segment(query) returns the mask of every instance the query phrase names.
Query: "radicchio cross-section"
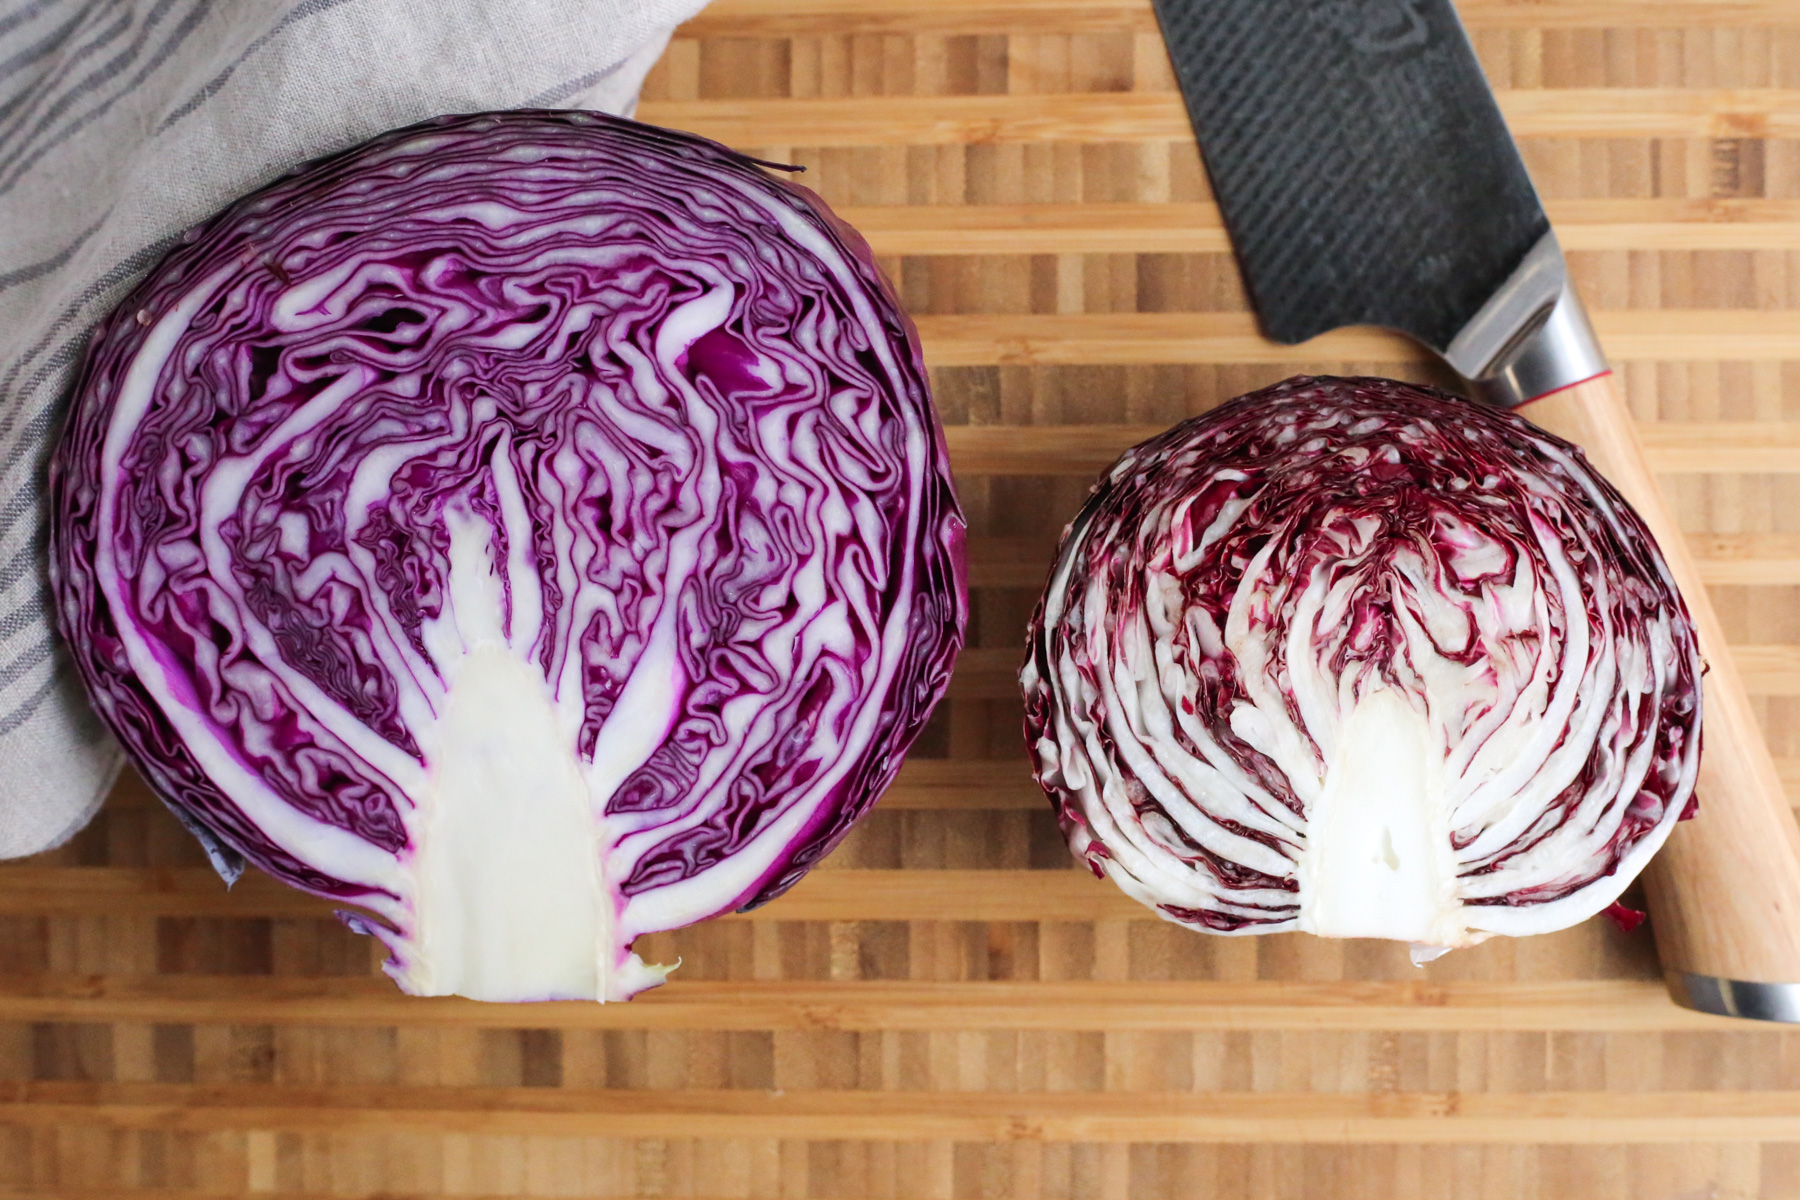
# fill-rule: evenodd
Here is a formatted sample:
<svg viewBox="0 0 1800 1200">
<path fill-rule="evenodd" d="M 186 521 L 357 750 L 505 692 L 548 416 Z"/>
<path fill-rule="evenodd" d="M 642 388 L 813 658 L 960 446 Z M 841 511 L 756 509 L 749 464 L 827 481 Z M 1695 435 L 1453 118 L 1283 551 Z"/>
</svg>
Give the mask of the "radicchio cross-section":
<svg viewBox="0 0 1800 1200">
<path fill-rule="evenodd" d="M 1300 930 L 1449 947 L 1564 928 L 1611 906 L 1689 808 L 1698 765 L 1702 670 L 1694 630 L 1667 568 L 1642 521 L 1574 448 L 1515 415 L 1422 387 L 1375 379 L 1299 378 L 1235 400 L 1130 450 L 1103 478 L 1069 529 L 1031 629 L 1022 679 L 1034 765 L 1075 853 L 1166 919 L 1218 934 Z"/>
</svg>

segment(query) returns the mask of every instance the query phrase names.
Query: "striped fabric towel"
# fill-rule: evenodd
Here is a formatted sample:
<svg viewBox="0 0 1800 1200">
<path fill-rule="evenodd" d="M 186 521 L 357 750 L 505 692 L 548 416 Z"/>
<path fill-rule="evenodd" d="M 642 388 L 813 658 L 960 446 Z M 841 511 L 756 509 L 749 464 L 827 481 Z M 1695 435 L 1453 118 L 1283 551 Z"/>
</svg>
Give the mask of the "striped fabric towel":
<svg viewBox="0 0 1800 1200">
<path fill-rule="evenodd" d="M 0 858 L 30 854 L 68 838 L 92 817 L 120 764 L 121 754 L 93 717 L 52 626 L 46 579 L 44 483 L 47 458 L 90 327 L 157 261 L 182 230 L 296 163 L 436 114 L 516 107 L 565 107 L 627 112 L 674 26 L 702 8 L 701 0 L 0 0 Z"/>
</svg>

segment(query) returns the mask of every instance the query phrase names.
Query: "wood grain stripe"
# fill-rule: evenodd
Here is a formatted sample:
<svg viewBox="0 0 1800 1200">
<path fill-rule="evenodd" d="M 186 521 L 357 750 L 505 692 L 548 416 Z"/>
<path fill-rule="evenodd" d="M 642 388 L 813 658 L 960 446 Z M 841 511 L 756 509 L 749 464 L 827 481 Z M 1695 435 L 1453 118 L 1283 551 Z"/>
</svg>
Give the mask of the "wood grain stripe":
<svg viewBox="0 0 1800 1200">
<path fill-rule="evenodd" d="M 897 256 L 1074 254 L 1225 253 L 1231 249 L 1219 211 L 1210 203 L 1161 204 L 907 205 L 838 208 L 838 214 L 867 238 L 877 254 Z M 1785 200 L 1720 200 L 1649 198 L 1548 201 L 1546 208 L 1565 250 L 1747 250 L 1800 249 L 1800 202 Z"/>
<path fill-rule="evenodd" d="M 1640 436 L 1653 469 L 1663 473 L 1753 473 L 1786 474 L 1800 472 L 1800 423 L 1766 422 L 1645 423 L 1639 426 Z"/>
<path fill-rule="evenodd" d="M 908 0 L 871 6 L 866 0 L 718 0 L 678 31 L 683 38 L 764 38 L 812 35 L 931 34 L 1003 34 L 1026 29 L 1038 34 L 1119 32 L 1154 33 L 1158 31 L 1149 0 L 978 0 L 972 4 L 948 0 Z M 1773 27 L 1800 25 L 1800 13 L 1786 0 L 1516 0 L 1463 0 L 1456 5 L 1465 24 L 1472 29 L 1617 29 Z"/>
<path fill-rule="evenodd" d="M 37 1082 L 0 1084 L 0 1125 L 64 1129 L 81 1126 L 204 1133 L 273 1130 L 354 1134 L 408 1133 L 898 1142 L 933 1139 L 961 1141 L 1135 1143 L 1677 1144 L 1800 1140 L 1800 1092 L 1540 1092 L 1536 1093 L 1374 1092 L 1065 1093 L 709 1090 L 583 1090 L 550 1088 L 112 1084 Z"/>
<path fill-rule="evenodd" d="M 1020 647 L 989 648 L 967 648 L 959 655 L 951 686 L 951 698 L 993 700 L 1015 700 L 1019 695 L 1018 674 L 1023 658 L 1022 640 Z"/>
<path fill-rule="evenodd" d="M 970 586 L 980 588 L 984 587 L 1041 588 L 1046 581 L 1057 547 L 1055 535 L 1032 537 L 970 537 L 966 544 Z"/>
<path fill-rule="evenodd" d="M 1412 982 L 1097 983 L 1093 982 L 673 982 L 625 1004 L 554 1002 L 521 1007 L 402 995 L 386 978 L 320 978 L 57 975 L 0 977 L 0 1022 L 27 1022 L 388 1027 L 786 1031 L 829 1030 L 948 1030 L 1131 1031 L 1258 1030 L 1536 1031 L 1635 1032 L 1736 1029 L 1734 1023 L 1674 1006 L 1661 983 L 1628 981 L 1432 983 Z"/>
<path fill-rule="evenodd" d="M 1263 338 L 1252 314 L 1239 312 L 1179 312 L 1167 313 L 1001 314 L 924 314 L 915 316 L 927 364 L 935 367 L 1013 365 L 1268 364 L 1285 365 L 1349 363 L 1387 366 L 1431 362 L 1429 353 L 1404 336 L 1370 327 L 1341 328 L 1298 345 L 1285 345 Z M 1592 317 L 1610 358 L 1616 362 L 1777 361 L 1800 359 L 1800 311 L 1634 309 L 1595 312 Z"/>
<path fill-rule="evenodd" d="M 1748 690 L 1753 696 L 1800 696 L 1800 646 L 1782 644 L 1778 645 L 1733 645 L 1732 654 Z"/>
<path fill-rule="evenodd" d="M 817 869 L 782 898 L 746 914 L 728 914 L 717 919 L 729 921 L 852 921 L 859 920 L 992 921 L 1007 922 L 1154 919 L 1148 911 L 1113 886 L 1070 864 L 1067 870 L 863 870 Z M 336 905 L 289 888 L 258 872 L 248 872 L 229 892 L 208 868 L 108 868 L 0 866 L 0 914 L 139 917 L 328 918 Z"/>
<path fill-rule="evenodd" d="M 1685 540 L 1697 560 L 1701 575 L 1710 584 L 1757 585 L 1800 585 L 1800 534 L 1734 534 L 1688 533 Z"/>
<path fill-rule="evenodd" d="M 795 99 L 645 100 L 637 112 L 645 122 L 689 131 L 744 149 L 804 146 L 957 145 L 1186 142 L 1194 136 L 1178 94 L 1154 91 L 1037 94 L 911 95 Z M 1504 89 L 1495 93 L 1510 130 L 1516 138 L 1789 138 L 1800 132 L 1800 90 L 1673 88 Z"/>
<path fill-rule="evenodd" d="M 1338 329 L 1297 346 L 1279 344 L 1263 337 L 1252 314 L 1240 312 L 1188 312 L 1184 313 L 975 314 L 914 314 L 927 364 L 934 367 L 1009 365 L 1269 364 L 1327 363 L 1422 364 L 1431 360 L 1428 352 L 1402 335 L 1369 327 Z M 1800 317 L 1792 323 L 1800 331 Z"/>
<path fill-rule="evenodd" d="M 904 765 L 895 785 L 878 801 L 885 810 L 909 810 L 1004 809 L 1040 811 L 1048 804 L 1044 795 L 1031 776 L 1023 744 L 1016 757 L 994 760 L 949 760 L 911 759 Z"/>
</svg>

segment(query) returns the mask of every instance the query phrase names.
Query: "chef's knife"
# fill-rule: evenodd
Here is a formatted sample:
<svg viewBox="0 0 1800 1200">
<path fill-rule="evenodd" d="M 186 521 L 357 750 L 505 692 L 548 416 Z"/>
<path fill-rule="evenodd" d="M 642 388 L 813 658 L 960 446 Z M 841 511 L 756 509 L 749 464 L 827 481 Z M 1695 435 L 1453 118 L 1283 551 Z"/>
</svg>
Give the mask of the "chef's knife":
<svg viewBox="0 0 1800 1200">
<path fill-rule="evenodd" d="M 1340 326 L 1371 323 L 1405 332 L 1444 357 L 1479 399 L 1524 408 L 1528 419 L 1578 444 L 1642 515 L 1661 545 L 1697 624 L 1707 661 L 1699 818 L 1680 825 L 1644 876 L 1657 944 L 1672 996 L 1683 1005 L 1727 1015 L 1800 1022 L 1800 835 L 1701 579 L 1647 466 L 1626 407 L 1568 277 L 1559 246 L 1450 0 L 1154 0 L 1184 98 L 1254 305 L 1269 337 L 1292 344 Z"/>
</svg>

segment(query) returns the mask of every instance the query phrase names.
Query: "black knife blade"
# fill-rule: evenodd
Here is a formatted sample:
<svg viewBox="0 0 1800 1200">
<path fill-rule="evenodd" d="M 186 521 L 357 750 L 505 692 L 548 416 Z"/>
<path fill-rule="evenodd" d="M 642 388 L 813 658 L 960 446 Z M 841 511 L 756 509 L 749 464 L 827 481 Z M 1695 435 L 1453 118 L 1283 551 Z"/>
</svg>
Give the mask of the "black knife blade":
<svg viewBox="0 0 1800 1200">
<path fill-rule="evenodd" d="M 1527 363 L 1524 379 L 1501 382 L 1496 397 L 1513 403 L 1605 370 L 1566 277 L 1548 220 L 1454 8 L 1445 0 L 1154 0 L 1156 10 L 1216 196 L 1262 326 L 1274 340 L 1294 344 L 1343 325 L 1372 324 L 1403 331 L 1446 357 L 1459 373 L 1477 382 L 1504 376 L 1524 341 L 1543 327 L 1587 347 L 1573 362 Z M 1566 293 L 1570 308 L 1560 321 L 1550 320 Z"/>
</svg>

